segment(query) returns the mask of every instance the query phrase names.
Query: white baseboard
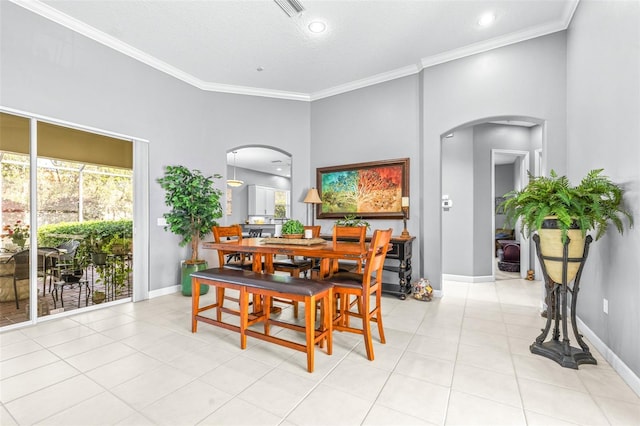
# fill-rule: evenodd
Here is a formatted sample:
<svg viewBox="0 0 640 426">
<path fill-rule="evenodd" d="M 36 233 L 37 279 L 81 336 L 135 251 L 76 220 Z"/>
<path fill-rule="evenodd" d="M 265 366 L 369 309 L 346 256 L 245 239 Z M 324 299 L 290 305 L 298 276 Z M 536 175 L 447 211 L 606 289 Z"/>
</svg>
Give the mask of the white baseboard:
<svg viewBox="0 0 640 426">
<path fill-rule="evenodd" d="M 181 290 L 181 285 L 174 285 L 176 286 L 165 287 L 157 290 L 153 290 L 149 292 L 149 299 L 152 299 L 156 297 L 160 297 L 182 291 Z"/>
<path fill-rule="evenodd" d="M 458 275 L 446 274 L 442 274 L 442 280 L 461 282 L 477 283 L 482 282 L 492 282 L 496 279 L 492 276 L 468 276 Z"/>
<path fill-rule="evenodd" d="M 592 331 L 585 324 L 580 318 L 577 318 L 577 324 L 581 334 L 589 340 L 593 345 L 603 356 L 612 367 L 631 388 L 640 397 L 640 378 Z"/>
</svg>

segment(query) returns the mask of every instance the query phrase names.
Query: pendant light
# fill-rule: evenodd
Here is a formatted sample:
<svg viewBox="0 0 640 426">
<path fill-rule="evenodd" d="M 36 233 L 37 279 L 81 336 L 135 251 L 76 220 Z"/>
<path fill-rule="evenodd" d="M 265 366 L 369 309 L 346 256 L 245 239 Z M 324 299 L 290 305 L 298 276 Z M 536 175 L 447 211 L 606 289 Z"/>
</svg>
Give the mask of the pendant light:
<svg viewBox="0 0 640 426">
<path fill-rule="evenodd" d="M 236 157 L 237 151 L 233 151 L 234 161 L 233 179 L 228 179 L 227 181 L 227 185 L 231 187 L 237 187 L 242 186 L 244 182 L 241 180 L 237 180 L 236 177 Z"/>
</svg>

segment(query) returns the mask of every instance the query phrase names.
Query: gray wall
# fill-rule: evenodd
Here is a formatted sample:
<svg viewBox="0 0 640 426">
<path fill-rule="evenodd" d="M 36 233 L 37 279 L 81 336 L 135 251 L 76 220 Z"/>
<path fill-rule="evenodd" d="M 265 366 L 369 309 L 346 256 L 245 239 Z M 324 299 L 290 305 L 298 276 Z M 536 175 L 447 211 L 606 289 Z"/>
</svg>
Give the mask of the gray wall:
<svg viewBox="0 0 640 426">
<path fill-rule="evenodd" d="M 495 190 L 494 192 L 496 197 L 501 197 L 507 193 L 514 190 L 514 172 L 515 174 L 514 164 L 504 164 L 502 165 L 496 165 L 494 174 L 495 180 Z M 506 215 L 495 213 L 495 228 L 503 228 L 505 223 Z"/>
<path fill-rule="evenodd" d="M 529 152 L 533 157 L 533 150 L 539 147 L 539 126 L 528 127 L 485 123 L 456 129 L 452 138 L 442 138 L 442 193 L 450 196 L 454 203 L 451 209 L 442 213 L 442 237 L 443 273 L 474 278 L 491 276 L 493 272 L 495 233 L 491 223 L 494 210 L 494 200 L 491 195 L 491 149 L 498 149 L 524 151 Z M 519 172 L 512 165 L 504 167 L 507 175 L 504 190 L 496 188 L 497 195 L 514 189 L 514 175 Z M 496 187 L 502 181 L 496 174 Z M 462 247 L 467 253 L 460 253 Z"/>
<path fill-rule="evenodd" d="M 448 195 L 453 204 L 451 208 L 442 212 L 442 233 L 443 273 L 451 275 L 466 276 L 473 276 L 473 261 L 474 253 L 472 249 L 474 238 L 474 217 L 473 162 L 473 127 L 467 127 L 455 131 L 452 137 L 443 139 L 442 146 L 442 195 Z"/>
<path fill-rule="evenodd" d="M 176 285 L 179 281 L 179 260 L 188 257 L 188 249 L 177 246 L 179 238 L 155 225 L 156 221 L 166 211 L 163 192 L 154 181 L 163 174 L 164 165 L 184 164 L 207 173 L 226 173 L 226 152 L 245 145 L 266 145 L 276 147 L 292 155 L 292 195 L 302 197 L 309 186 L 309 103 L 208 92 L 197 89 L 11 3 L 3 0 L 0 4 L 0 32 L 2 59 L 0 63 L 0 104 L 7 107 L 149 140 L 150 200 L 150 290 Z M 306 206 L 301 203 L 293 203 L 293 216 L 303 220 Z M 214 263 L 215 252 L 203 251 L 202 256 Z M 218 185 L 224 190 L 226 176 Z"/>
<path fill-rule="evenodd" d="M 548 164 L 563 173 L 565 169 L 565 129 L 566 45 L 565 32 L 560 32 L 429 68 L 423 71 L 423 100 L 422 168 L 424 172 L 422 179 L 422 252 L 424 259 L 424 270 L 428 271 L 435 289 L 441 289 L 442 257 L 441 248 L 441 209 L 440 205 L 441 187 L 441 137 L 453 129 L 465 124 L 483 121 L 490 117 L 502 117 L 506 115 L 517 115 L 545 120 L 546 132 L 544 154 Z"/>
<path fill-rule="evenodd" d="M 410 235 L 417 236 L 421 217 L 419 209 L 421 194 L 419 176 L 420 165 L 419 150 L 418 76 L 414 75 L 313 102 L 311 106 L 311 163 L 308 171 L 310 179 L 315 182 L 315 168 L 322 167 L 408 157 L 410 161 L 410 219 L 407 224 Z M 393 228 L 393 234 L 398 235 L 403 229 L 401 220 L 370 220 L 371 228 Z M 419 240 L 414 245 L 414 277 L 420 277 L 418 257 Z M 316 224 L 322 225 L 322 233 L 331 233 L 334 220 L 316 220 Z"/>
<path fill-rule="evenodd" d="M 626 189 L 625 200 L 635 219 L 637 227 L 620 235 L 612 228 L 606 236 L 591 245 L 589 257 L 582 276 L 578 315 L 586 324 L 636 375 L 640 375 L 640 275 L 637 270 L 640 257 L 640 193 L 640 25 L 640 2 L 598 2 L 588 1 L 580 3 L 568 32 L 567 81 L 567 117 L 568 177 L 576 184 L 589 169 L 604 168 L 607 175 Z M 609 315 L 603 313 L 603 297 L 609 300 Z"/>
</svg>

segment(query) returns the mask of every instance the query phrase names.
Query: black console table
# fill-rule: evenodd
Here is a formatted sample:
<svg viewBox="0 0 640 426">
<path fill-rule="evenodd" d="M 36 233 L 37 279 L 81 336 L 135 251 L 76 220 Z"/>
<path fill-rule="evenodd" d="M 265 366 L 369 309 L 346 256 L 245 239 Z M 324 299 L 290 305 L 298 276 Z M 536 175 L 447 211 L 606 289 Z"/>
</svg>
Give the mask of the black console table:
<svg viewBox="0 0 640 426">
<path fill-rule="evenodd" d="M 391 238 L 392 245 L 387 253 L 384 269 L 388 271 L 392 271 L 398 273 L 398 283 L 392 283 L 383 282 L 382 291 L 386 294 L 394 295 L 403 300 L 411 293 L 411 277 L 412 269 L 411 265 L 412 251 L 412 244 L 416 237 L 403 237 L 397 236 Z M 332 240 L 332 235 L 321 235 L 321 239 Z M 341 238 L 344 241 L 355 241 L 355 239 Z M 392 265 L 388 260 L 397 260 Z M 370 242 L 371 237 L 369 235 L 366 242 Z"/>
</svg>

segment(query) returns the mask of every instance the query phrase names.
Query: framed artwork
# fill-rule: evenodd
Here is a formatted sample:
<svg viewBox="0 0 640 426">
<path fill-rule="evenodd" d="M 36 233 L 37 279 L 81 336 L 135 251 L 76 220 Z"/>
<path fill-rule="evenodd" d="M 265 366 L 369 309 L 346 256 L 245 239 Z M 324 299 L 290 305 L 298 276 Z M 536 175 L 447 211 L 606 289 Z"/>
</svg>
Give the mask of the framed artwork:
<svg viewBox="0 0 640 426">
<path fill-rule="evenodd" d="M 409 158 L 353 164 L 331 167 L 317 168 L 316 184 L 322 203 L 316 210 L 317 218 L 342 218 L 348 215 L 355 215 L 363 218 L 400 219 L 404 217 L 402 207 L 402 197 L 409 197 Z M 408 219 L 409 212 L 408 206 L 406 213 Z"/>
<path fill-rule="evenodd" d="M 508 198 L 504 197 L 495 197 L 495 208 L 496 214 L 502 215 L 505 214 L 503 206 L 501 204 Z"/>
</svg>

